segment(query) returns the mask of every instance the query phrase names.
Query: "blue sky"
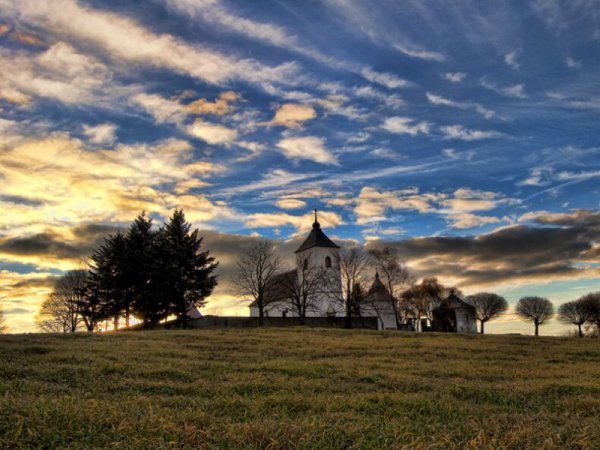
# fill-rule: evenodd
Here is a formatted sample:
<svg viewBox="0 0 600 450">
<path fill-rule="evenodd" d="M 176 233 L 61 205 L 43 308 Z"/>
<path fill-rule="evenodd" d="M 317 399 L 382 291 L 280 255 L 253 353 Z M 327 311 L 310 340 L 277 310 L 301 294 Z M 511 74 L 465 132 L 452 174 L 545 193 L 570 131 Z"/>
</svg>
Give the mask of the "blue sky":
<svg viewBox="0 0 600 450">
<path fill-rule="evenodd" d="M 333 238 L 370 244 L 393 240 L 405 250 L 407 262 L 417 276 L 435 275 L 470 292 L 483 289 L 500 291 L 513 301 L 525 293 L 545 294 L 559 302 L 598 288 L 600 159 L 598 120 L 600 109 L 600 4 L 595 0 L 511 2 L 447 1 L 280 1 L 158 0 L 138 2 L 58 0 L 54 1 L 0 1 L 0 169 L 2 217 L 0 221 L 0 264 L 4 288 L 0 298 L 18 330 L 32 329 L 31 316 L 57 273 L 76 266 L 99 239 L 146 208 L 159 224 L 175 207 L 183 207 L 193 224 L 207 231 L 207 240 L 226 264 L 235 257 L 230 240 L 265 236 L 293 242 L 310 228 L 310 210 L 318 207 L 322 224 Z M 239 312 L 225 281 L 212 304 L 215 312 Z"/>
</svg>

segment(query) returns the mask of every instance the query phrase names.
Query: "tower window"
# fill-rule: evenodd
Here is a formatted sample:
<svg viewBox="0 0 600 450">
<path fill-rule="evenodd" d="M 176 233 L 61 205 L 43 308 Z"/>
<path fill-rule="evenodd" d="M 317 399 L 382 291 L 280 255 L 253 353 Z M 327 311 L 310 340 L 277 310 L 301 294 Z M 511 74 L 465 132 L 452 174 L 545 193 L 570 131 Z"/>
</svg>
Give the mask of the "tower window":
<svg viewBox="0 0 600 450">
<path fill-rule="evenodd" d="M 328 256 L 326 256 L 325 259 L 325 267 L 327 268 L 331 268 L 331 258 Z"/>
</svg>

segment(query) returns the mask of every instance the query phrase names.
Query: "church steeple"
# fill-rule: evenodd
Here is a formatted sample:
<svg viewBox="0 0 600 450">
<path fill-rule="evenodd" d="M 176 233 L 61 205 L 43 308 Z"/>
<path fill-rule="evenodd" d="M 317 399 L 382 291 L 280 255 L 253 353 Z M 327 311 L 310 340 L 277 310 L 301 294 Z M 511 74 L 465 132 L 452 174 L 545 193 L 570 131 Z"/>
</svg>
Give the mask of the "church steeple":
<svg viewBox="0 0 600 450">
<path fill-rule="evenodd" d="M 317 210 L 315 207 L 314 212 L 314 217 L 315 219 L 313 225 L 312 224 L 313 229 L 321 228 L 317 218 Z"/>
<path fill-rule="evenodd" d="M 314 209 L 314 221 L 311 232 L 303 243 L 295 252 L 296 253 L 315 247 L 336 248 L 340 247 L 337 245 L 328 238 L 322 230 L 318 221 L 317 210 L 318 209 Z"/>
</svg>

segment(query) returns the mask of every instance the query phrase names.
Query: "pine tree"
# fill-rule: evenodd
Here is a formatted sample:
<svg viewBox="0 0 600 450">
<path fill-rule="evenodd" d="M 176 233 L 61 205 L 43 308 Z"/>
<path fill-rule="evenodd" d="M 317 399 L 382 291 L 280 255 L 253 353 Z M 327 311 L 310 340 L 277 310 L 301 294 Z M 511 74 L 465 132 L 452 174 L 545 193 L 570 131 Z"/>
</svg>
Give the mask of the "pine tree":
<svg viewBox="0 0 600 450">
<path fill-rule="evenodd" d="M 129 297 L 126 266 L 127 241 L 121 231 L 105 239 L 104 243 L 92 253 L 89 274 L 89 287 L 93 292 L 101 306 L 103 318 L 114 317 L 114 330 L 118 330 L 119 319 L 122 314 L 129 306 Z"/>
<path fill-rule="evenodd" d="M 157 232 L 152 229 L 152 220 L 142 212 L 132 223 L 126 235 L 127 245 L 126 265 L 125 269 L 129 293 L 131 297 L 131 304 L 134 314 L 143 320 L 145 328 L 151 324 L 155 324 L 168 315 L 168 309 L 163 297 L 156 294 L 158 274 L 162 268 L 155 262 L 161 258 L 157 258 L 156 243 Z"/>
<path fill-rule="evenodd" d="M 161 290 L 167 296 L 169 304 L 169 312 L 176 315 L 181 327 L 186 325 L 188 308 L 192 305 L 200 307 L 206 304 L 206 299 L 212 292 L 217 283 L 217 276 L 213 274 L 218 264 L 208 251 L 201 252 L 202 238 L 198 236 L 198 229 L 191 231 L 191 224 L 185 220 L 185 216 L 182 210 L 176 210 L 166 225 L 161 228 L 157 237 L 158 261 L 162 267 L 160 284 Z"/>
</svg>

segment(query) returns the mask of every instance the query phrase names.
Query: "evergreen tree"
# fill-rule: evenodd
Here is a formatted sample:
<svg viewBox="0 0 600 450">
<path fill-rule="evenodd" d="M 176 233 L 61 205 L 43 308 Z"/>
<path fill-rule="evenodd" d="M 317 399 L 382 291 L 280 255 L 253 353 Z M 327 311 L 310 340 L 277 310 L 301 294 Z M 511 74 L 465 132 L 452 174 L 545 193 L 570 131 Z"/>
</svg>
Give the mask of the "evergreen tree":
<svg viewBox="0 0 600 450">
<path fill-rule="evenodd" d="M 159 274 L 162 269 L 156 261 L 160 261 L 160 257 L 157 253 L 157 232 L 152 229 L 152 220 L 142 212 L 132 223 L 126 235 L 127 249 L 125 268 L 129 295 L 134 314 L 142 319 L 145 327 L 157 323 L 168 315 L 168 306 L 163 295 L 156 295 L 160 290 L 157 282 L 160 278 Z"/>
<path fill-rule="evenodd" d="M 157 238 L 157 261 L 161 267 L 159 285 L 161 293 L 168 300 L 169 312 L 176 315 L 181 327 L 186 325 L 188 308 L 192 305 L 199 307 L 205 305 L 206 299 L 212 292 L 217 283 L 217 276 L 213 274 L 218 264 L 208 251 L 201 252 L 202 238 L 198 236 L 198 229 L 191 231 L 191 224 L 185 220 L 185 216 L 182 210 L 175 210 L 168 223 L 160 229 Z"/>
<path fill-rule="evenodd" d="M 100 306 L 101 316 L 105 318 L 114 317 L 114 330 L 118 330 L 119 319 L 125 310 L 129 309 L 131 296 L 128 285 L 126 264 L 127 246 L 127 241 L 121 231 L 105 239 L 104 243 L 92 253 L 89 274 L 89 286 Z"/>
<path fill-rule="evenodd" d="M 357 282 L 353 285 L 350 297 L 350 307 L 351 315 L 355 317 L 361 317 L 361 307 L 366 297 L 362 284 Z"/>
</svg>

